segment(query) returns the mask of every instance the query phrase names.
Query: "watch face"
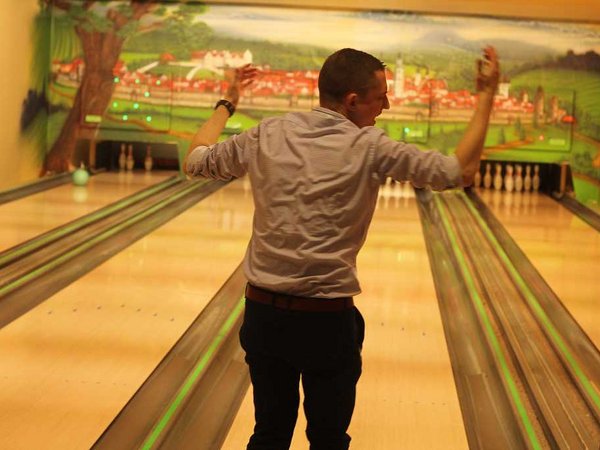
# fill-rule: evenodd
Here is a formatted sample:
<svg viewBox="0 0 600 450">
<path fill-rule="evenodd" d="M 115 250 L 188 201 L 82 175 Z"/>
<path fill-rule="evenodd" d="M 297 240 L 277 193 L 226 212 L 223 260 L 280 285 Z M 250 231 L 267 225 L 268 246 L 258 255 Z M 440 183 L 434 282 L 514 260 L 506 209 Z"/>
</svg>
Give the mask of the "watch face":
<svg viewBox="0 0 600 450">
<path fill-rule="evenodd" d="M 235 111 L 235 107 L 232 103 L 227 100 L 223 99 L 222 99 L 218 101 L 215 106 L 215 109 L 219 107 L 218 106 L 222 105 L 226 107 L 228 111 L 230 116 L 232 116 L 233 115 Z"/>
</svg>

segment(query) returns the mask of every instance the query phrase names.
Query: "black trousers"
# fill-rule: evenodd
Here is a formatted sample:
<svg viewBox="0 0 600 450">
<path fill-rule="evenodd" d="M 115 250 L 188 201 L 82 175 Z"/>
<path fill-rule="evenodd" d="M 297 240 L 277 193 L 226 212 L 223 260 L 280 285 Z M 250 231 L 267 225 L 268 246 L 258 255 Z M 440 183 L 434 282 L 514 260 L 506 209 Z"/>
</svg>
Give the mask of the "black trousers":
<svg viewBox="0 0 600 450">
<path fill-rule="evenodd" d="M 257 303 L 247 299 L 243 325 L 240 331 L 240 342 L 246 353 L 254 394 L 255 416 L 255 428 L 247 447 L 248 450 L 282 450 L 289 449 L 298 413 L 299 403 L 299 384 L 301 379 L 304 392 L 304 409 L 307 420 L 307 434 L 311 450 L 344 450 L 349 448 L 350 437 L 346 432 L 351 420 L 355 402 L 356 385 L 361 373 L 361 350 L 364 337 L 364 320 L 356 307 L 339 312 L 303 312 L 279 309 L 272 306 Z"/>
</svg>

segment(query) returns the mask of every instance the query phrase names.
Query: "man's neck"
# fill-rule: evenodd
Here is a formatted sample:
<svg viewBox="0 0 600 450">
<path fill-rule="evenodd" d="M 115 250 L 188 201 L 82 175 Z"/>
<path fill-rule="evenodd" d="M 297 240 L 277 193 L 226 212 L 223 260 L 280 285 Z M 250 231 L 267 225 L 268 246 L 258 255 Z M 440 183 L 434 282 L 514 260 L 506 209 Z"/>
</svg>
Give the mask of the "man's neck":
<svg viewBox="0 0 600 450">
<path fill-rule="evenodd" d="M 348 118 L 348 114 L 343 105 L 339 104 L 329 103 L 325 102 L 321 102 L 320 105 L 323 108 L 325 108 L 338 113 L 342 115 L 347 118 Z"/>
</svg>

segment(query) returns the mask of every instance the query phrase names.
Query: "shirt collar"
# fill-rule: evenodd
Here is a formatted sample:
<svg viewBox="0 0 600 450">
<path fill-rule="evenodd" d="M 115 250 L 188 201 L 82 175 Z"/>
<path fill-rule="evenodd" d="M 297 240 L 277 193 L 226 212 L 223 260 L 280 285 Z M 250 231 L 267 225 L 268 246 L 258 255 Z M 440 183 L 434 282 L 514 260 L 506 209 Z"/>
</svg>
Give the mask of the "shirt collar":
<svg viewBox="0 0 600 450">
<path fill-rule="evenodd" d="M 313 111 L 315 111 L 332 116 L 346 120 L 350 120 L 343 115 L 337 112 L 327 108 L 321 106 L 313 107 Z"/>
</svg>

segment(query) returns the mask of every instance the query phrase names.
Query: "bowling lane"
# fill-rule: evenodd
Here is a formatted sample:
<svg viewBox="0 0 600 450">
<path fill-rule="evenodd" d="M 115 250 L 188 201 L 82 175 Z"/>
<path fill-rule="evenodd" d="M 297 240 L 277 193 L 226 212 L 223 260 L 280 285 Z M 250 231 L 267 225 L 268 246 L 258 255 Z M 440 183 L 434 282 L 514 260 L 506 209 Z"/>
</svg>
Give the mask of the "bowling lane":
<svg viewBox="0 0 600 450">
<path fill-rule="evenodd" d="M 147 172 L 115 172 L 101 173 L 91 177 L 86 186 L 75 186 L 69 183 L 0 205 L 0 251 L 10 248 L 65 223 L 92 212 L 118 200 L 164 180 L 177 173 L 172 171 L 163 171 Z"/>
<path fill-rule="evenodd" d="M 367 241 L 359 256 L 358 267 L 363 293 L 355 299 L 366 320 L 366 335 L 363 353 L 363 374 L 359 383 L 356 409 L 349 432 L 353 439 L 351 448 L 377 450 L 405 449 L 418 450 L 460 450 L 468 447 L 448 354 L 426 249 L 414 194 L 407 189 L 397 190 L 384 187 L 385 198 L 381 198 Z M 244 448 L 253 426 L 252 398 L 250 388 L 222 449 L 229 450 Z M 306 422 L 301 411 L 292 444 L 291 450 L 304 450 L 309 447 L 304 433 Z"/>
<path fill-rule="evenodd" d="M 557 202 L 545 195 L 528 192 L 510 192 L 479 189 L 478 194 L 506 229 L 597 347 L 600 347 L 600 308 L 598 302 L 600 298 L 600 284 L 597 277 L 600 272 L 600 234 L 590 226 Z"/>
<path fill-rule="evenodd" d="M 241 179 L 223 188 L 109 260 L 0 331 L 0 449 L 88 449 L 95 441 L 234 270 L 241 261 L 250 235 L 253 206 L 248 186 Z"/>
</svg>

